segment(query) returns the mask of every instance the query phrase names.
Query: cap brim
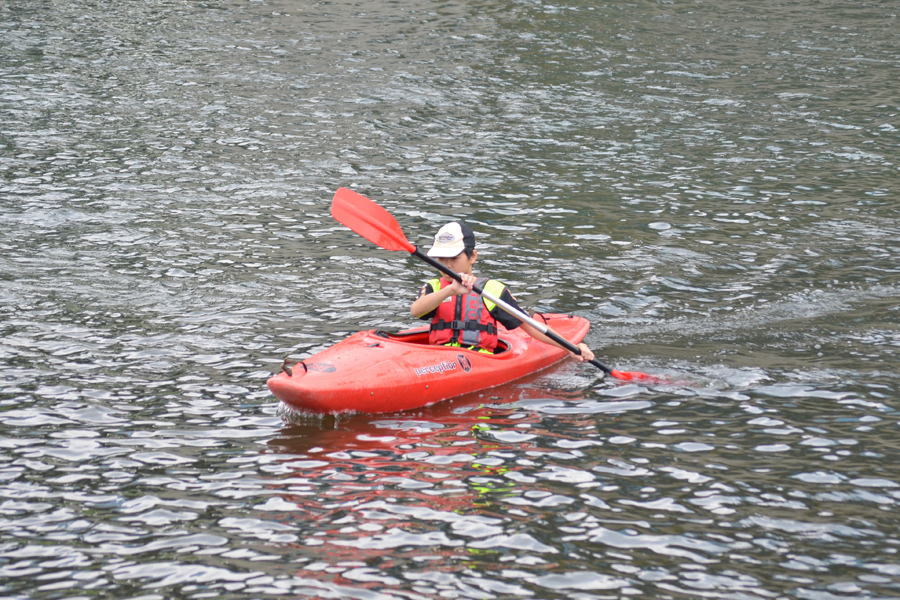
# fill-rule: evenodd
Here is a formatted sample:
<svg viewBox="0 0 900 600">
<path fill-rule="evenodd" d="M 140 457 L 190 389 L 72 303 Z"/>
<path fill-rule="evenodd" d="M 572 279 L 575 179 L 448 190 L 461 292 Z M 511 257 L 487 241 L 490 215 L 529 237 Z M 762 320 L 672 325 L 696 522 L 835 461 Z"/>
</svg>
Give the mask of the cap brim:
<svg viewBox="0 0 900 600">
<path fill-rule="evenodd" d="M 454 247 L 446 247 L 434 246 L 427 251 L 427 256 L 435 258 L 452 258 L 457 256 L 465 250 L 464 246 Z"/>
</svg>

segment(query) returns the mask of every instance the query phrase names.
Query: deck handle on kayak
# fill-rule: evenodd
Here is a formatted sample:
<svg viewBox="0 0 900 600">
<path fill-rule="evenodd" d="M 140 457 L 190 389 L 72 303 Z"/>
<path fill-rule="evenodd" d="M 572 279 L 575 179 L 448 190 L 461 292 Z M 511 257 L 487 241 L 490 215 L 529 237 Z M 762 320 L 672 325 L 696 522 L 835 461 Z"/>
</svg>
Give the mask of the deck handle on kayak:
<svg viewBox="0 0 900 600">
<path fill-rule="evenodd" d="M 291 357 L 286 357 L 283 362 L 282 366 L 282 370 L 290 377 L 293 375 L 292 368 L 298 365 L 302 365 L 305 373 L 309 371 L 304 361 L 299 361 L 291 365 L 287 364 Z"/>
</svg>

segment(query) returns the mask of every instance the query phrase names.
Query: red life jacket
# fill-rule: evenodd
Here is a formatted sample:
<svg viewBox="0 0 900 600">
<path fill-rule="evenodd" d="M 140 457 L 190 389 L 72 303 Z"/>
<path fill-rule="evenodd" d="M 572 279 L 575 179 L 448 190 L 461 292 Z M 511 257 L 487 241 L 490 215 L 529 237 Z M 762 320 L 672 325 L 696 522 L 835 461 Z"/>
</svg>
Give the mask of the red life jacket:
<svg viewBox="0 0 900 600">
<path fill-rule="evenodd" d="M 474 292 L 455 296 L 441 303 L 438 307 L 430 328 L 429 343 L 439 345 L 455 342 L 465 347 L 474 346 L 492 351 L 497 347 L 499 339 L 496 320 L 492 316 L 479 295 Z M 436 282 L 441 290 L 452 283 L 442 278 L 431 282 L 433 291 Z M 477 286 L 483 287 L 487 279 L 477 279 Z"/>
</svg>

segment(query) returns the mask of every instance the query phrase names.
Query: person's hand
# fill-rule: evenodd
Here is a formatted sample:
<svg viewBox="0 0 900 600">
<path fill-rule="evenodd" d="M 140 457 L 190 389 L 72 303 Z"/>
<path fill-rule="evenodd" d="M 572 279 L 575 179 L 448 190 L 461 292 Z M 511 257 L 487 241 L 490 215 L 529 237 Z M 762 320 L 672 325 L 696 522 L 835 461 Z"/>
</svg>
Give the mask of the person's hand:
<svg viewBox="0 0 900 600">
<path fill-rule="evenodd" d="M 585 343 L 580 343 L 577 345 L 581 352 L 580 356 L 574 353 L 571 353 L 574 358 L 579 362 L 585 362 L 593 360 L 595 357 L 594 353 L 591 350 Z"/>
<path fill-rule="evenodd" d="M 477 280 L 476 276 L 469 274 L 460 274 L 461 283 L 454 280 L 450 287 L 452 295 L 457 295 L 470 293 Z"/>
</svg>

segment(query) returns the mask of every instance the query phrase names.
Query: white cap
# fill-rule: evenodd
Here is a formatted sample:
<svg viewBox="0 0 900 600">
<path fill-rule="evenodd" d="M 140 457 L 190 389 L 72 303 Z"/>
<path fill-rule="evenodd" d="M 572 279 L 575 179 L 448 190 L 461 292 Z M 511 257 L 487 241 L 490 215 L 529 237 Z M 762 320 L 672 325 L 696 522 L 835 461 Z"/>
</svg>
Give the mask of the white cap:
<svg viewBox="0 0 900 600">
<path fill-rule="evenodd" d="M 428 250 L 427 255 L 431 257 L 444 258 L 451 258 L 455 257 L 465 250 L 466 247 L 474 248 L 475 244 L 475 236 L 471 229 L 462 221 L 455 221 L 446 224 L 440 228 L 435 237 L 434 245 Z"/>
</svg>

